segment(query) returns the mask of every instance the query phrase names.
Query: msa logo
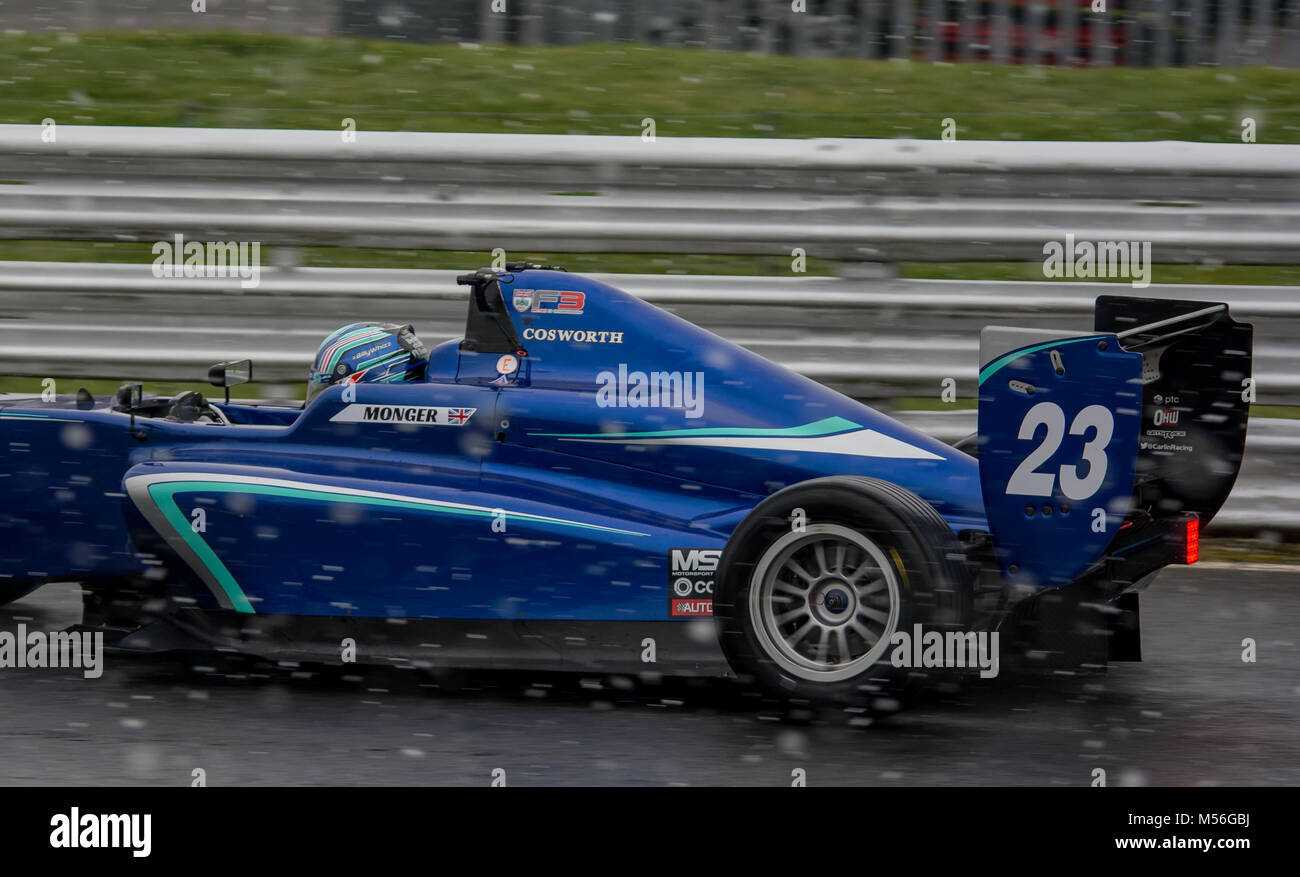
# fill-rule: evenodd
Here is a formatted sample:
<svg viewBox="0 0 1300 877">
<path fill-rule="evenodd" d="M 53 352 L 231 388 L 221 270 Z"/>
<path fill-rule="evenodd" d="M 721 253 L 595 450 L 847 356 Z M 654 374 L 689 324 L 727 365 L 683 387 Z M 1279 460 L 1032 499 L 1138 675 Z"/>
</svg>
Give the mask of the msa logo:
<svg viewBox="0 0 1300 877">
<path fill-rule="evenodd" d="M 549 313 L 581 315 L 585 306 L 585 293 L 579 291 L 559 290 L 515 290 L 512 299 L 516 310 L 520 312 Z"/>
<path fill-rule="evenodd" d="M 711 616 L 715 580 L 722 549 L 672 549 L 670 553 L 669 610 L 670 617 L 692 617 Z"/>
<path fill-rule="evenodd" d="M 722 549 L 671 549 L 671 564 L 674 572 L 703 572 L 712 573 L 716 572 Z"/>
</svg>

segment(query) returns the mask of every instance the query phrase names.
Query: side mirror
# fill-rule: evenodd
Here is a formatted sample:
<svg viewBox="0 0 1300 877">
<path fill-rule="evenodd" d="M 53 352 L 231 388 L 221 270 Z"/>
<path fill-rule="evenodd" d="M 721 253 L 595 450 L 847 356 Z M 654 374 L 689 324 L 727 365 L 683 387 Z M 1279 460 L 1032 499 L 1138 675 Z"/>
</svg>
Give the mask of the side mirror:
<svg viewBox="0 0 1300 877">
<path fill-rule="evenodd" d="M 121 385 L 115 395 L 114 410 L 127 412 L 130 416 L 129 433 L 139 441 L 147 441 L 148 433 L 142 430 L 137 431 L 135 427 L 135 419 L 136 411 L 142 406 L 143 398 L 143 392 L 141 383 L 128 382 Z"/>
<path fill-rule="evenodd" d="M 252 381 L 252 369 L 251 360 L 232 361 L 215 364 L 208 369 L 208 382 L 214 386 L 227 388 Z"/>
<path fill-rule="evenodd" d="M 128 382 L 121 385 L 115 395 L 114 409 L 119 411 L 132 412 L 141 406 L 143 395 L 141 383 Z"/>
<path fill-rule="evenodd" d="M 252 381 L 252 367 L 251 360 L 246 359 L 237 361 L 230 361 L 216 364 L 210 367 L 208 373 L 208 381 L 211 385 L 225 388 L 225 403 L 229 405 L 229 388 Z"/>
</svg>

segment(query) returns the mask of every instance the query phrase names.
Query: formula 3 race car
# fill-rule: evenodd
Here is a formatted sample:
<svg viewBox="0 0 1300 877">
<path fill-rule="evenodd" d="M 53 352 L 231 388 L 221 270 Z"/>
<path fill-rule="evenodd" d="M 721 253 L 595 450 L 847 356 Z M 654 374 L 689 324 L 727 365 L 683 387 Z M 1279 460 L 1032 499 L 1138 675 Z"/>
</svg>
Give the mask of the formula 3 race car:
<svg viewBox="0 0 1300 877">
<path fill-rule="evenodd" d="M 989 631 L 1040 631 L 1038 649 L 1075 664 L 1137 657 L 1137 593 L 1162 566 L 1196 560 L 1198 535 L 1232 490 L 1245 445 L 1253 327 L 1231 319 L 1226 304 L 1112 296 L 1098 298 L 1093 331 L 1078 333 L 991 327 L 982 332 L 977 436 L 951 447 L 609 285 L 558 270 L 517 263 L 460 277 L 469 290 L 465 337 L 432 348 L 420 380 L 330 384 L 298 408 L 211 401 L 194 392 L 158 398 L 129 383 L 115 396 L 0 396 L 0 604 L 48 582 L 80 582 L 88 626 L 122 649 L 224 649 L 280 660 L 338 662 L 348 641 L 359 661 L 445 667 L 735 676 L 785 703 L 840 704 L 886 713 L 950 669 L 944 662 L 913 661 L 900 636 L 937 634 L 947 645 Z M 247 362 L 214 366 L 211 382 L 227 387 L 248 378 Z"/>
</svg>

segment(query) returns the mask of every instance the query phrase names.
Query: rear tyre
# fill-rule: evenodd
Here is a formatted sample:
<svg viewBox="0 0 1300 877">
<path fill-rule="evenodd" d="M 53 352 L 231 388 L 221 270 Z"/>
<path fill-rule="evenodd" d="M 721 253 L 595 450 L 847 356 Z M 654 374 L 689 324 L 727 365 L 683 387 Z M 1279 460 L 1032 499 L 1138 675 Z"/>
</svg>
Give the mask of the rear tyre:
<svg viewBox="0 0 1300 877">
<path fill-rule="evenodd" d="M 831 477 L 796 484 L 766 499 L 736 528 L 722 557 L 714 608 L 722 648 L 735 672 L 761 691 L 793 705 L 858 706 L 878 715 L 896 711 L 945 673 L 893 666 L 891 637 L 900 630 L 912 634 L 914 625 L 942 632 L 969 628 L 973 588 L 960 543 L 942 517 L 918 495 L 890 483 L 871 478 Z"/>
</svg>

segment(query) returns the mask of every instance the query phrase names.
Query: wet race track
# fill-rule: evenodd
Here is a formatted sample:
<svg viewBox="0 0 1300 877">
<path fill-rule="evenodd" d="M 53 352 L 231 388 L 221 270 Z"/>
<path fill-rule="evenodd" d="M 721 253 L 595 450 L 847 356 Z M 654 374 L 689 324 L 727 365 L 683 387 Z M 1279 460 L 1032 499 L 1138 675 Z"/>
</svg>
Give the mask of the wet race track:
<svg viewBox="0 0 1300 877">
<path fill-rule="evenodd" d="M 482 674 L 468 677 L 452 692 L 411 671 L 348 668 L 352 679 L 332 673 L 194 671 L 190 660 L 109 655 L 103 678 L 88 681 L 79 670 L 0 669 L 0 784 L 75 785 L 190 785 L 193 769 L 203 769 L 208 785 L 488 785 L 499 768 L 510 785 L 788 785 L 796 768 L 805 770 L 808 785 L 1089 785 L 1095 768 L 1105 769 L 1108 785 L 1300 784 L 1300 570 L 1289 568 L 1238 570 L 1202 568 L 1167 570 L 1142 598 L 1144 663 L 1112 665 L 1108 674 L 1083 677 L 1031 675 L 1005 663 L 998 679 L 971 682 L 960 694 L 931 699 L 891 720 L 860 728 L 836 716 L 805 723 L 782 722 L 774 709 L 751 703 L 733 684 L 672 682 L 630 688 L 625 680 L 556 675 Z M 0 629 L 64 627 L 80 619 L 78 590 L 71 586 L 51 586 L 0 610 Z M 1249 636 L 1257 643 L 1257 662 L 1242 662 L 1242 641 Z"/>
</svg>

